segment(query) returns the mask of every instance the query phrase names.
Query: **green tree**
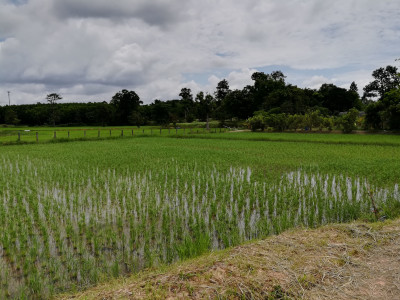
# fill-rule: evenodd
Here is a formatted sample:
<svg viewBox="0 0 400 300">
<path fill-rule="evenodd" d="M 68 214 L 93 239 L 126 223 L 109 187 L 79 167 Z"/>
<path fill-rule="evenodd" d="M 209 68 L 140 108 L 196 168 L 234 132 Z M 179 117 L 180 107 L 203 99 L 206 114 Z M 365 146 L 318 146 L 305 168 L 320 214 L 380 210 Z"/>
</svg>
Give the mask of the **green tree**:
<svg viewBox="0 0 400 300">
<path fill-rule="evenodd" d="M 283 99 L 283 97 L 276 96 L 277 94 L 282 95 L 281 89 L 282 91 L 285 86 L 285 75 L 280 71 L 275 71 L 270 74 L 266 74 L 262 72 L 256 72 L 252 74 L 251 79 L 255 81 L 251 91 L 253 98 L 254 111 L 262 108 L 268 111 L 273 108 L 282 104 L 280 101 L 275 101 L 278 99 Z M 271 96 L 272 93 L 275 93 L 275 95 Z"/>
<path fill-rule="evenodd" d="M 338 87 L 333 84 L 323 84 L 318 91 L 318 92 L 321 97 L 323 107 L 325 107 L 329 109 L 331 113 L 337 114 L 340 112 L 344 112 L 354 107 L 360 110 L 361 104 L 358 94 L 352 91 L 349 91 L 343 88 Z"/>
<path fill-rule="evenodd" d="M 188 122 L 192 120 L 193 118 L 190 116 L 192 112 L 194 105 L 193 96 L 190 88 L 182 88 L 180 93 L 179 96 L 181 97 L 181 101 L 183 105 L 184 111 L 185 122 Z"/>
<path fill-rule="evenodd" d="M 385 69 L 382 67 L 373 71 L 372 75 L 374 80 L 364 87 L 364 98 L 375 98 L 382 99 L 386 93 L 395 88 L 399 87 L 400 83 L 400 79 L 397 67 L 388 65 Z"/>
<path fill-rule="evenodd" d="M 196 96 L 196 101 L 198 105 L 200 115 L 203 116 L 206 121 L 206 129 L 209 130 L 209 116 L 213 110 L 215 105 L 215 99 L 211 96 L 213 95 L 208 94 L 207 93 L 205 97 L 203 92 L 199 92 Z"/>
<path fill-rule="evenodd" d="M 383 117 L 389 129 L 400 129 L 400 88 L 395 88 L 397 89 L 392 89 L 391 91 L 387 92 L 381 101 L 385 109 L 383 113 Z"/>
<path fill-rule="evenodd" d="M 317 127 L 318 129 L 320 126 L 321 122 L 323 122 L 323 120 L 321 114 L 319 110 L 315 110 L 313 111 L 309 111 L 304 115 L 303 122 L 304 122 L 303 125 L 310 130 L 311 133 L 312 131 L 312 129 Z"/>
<path fill-rule="evenodd" d="M 265 127 L 265 119 L 263 115 L 261 114 L 256 114 L 256 115 L 252 117 L 247 119 L 246 123 L 247 125 L 253 132 L 259 129 L 261 129 L 261 131 L 264 131 Z"/>
<path fill-rule="evenodd" d="M 217 104 L 220 105 L 226 96 L 231 92 L 228 81 L 226 79 L 222 79 L 217 85 L 216 90 L 214 93 L 215 99 Z"/>
<path fill-rule="evenodd" d="M 46 100 L 51 106 L 51 112 L 50 121 L 55 127 L 56 120 L 59 118 L 56 107 L 56 102 L 62 99 L 62 96 L 56 93 L 51 93 L 46 96 Z"/>
<path fill-rule="evenodd" d="M 136 92 L 124 89 L 121 91 L 116 93 L 112 98 L 110 104 L 114 106 L 116 110 L 117 123 L 121 125 L 125 125 L 129 124 L 129 118 L 134 111 L 138 111 L 141 104 L 143 104 Z"/>
<path fill-rule="evenodd" d="M 353 92 L 358 93 L 358 88 L 357 84 L 353 81 L 350 86 L 349 91 Z"/>
<path fill-rule="evenodd" d="M 353 108 L 341 117 L 340 122 L 341 127 L 343 132 L 346 133 L 350 133 L 354 130 L 356 129 L 356 121 L 359 113 L 357 109 Z"/>
</svg>

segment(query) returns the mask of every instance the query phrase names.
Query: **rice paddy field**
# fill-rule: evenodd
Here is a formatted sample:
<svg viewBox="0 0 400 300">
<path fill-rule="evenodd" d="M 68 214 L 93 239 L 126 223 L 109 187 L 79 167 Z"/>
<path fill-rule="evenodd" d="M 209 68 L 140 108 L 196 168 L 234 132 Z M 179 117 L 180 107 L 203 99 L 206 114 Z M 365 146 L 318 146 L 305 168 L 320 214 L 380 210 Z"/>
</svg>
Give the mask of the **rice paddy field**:
<svg viewBox="0 0 400 300">
<path fill-rule="evenodd" d="M 363 135 L 227 132 L 223 133 L 179 132 L 146 133 L 98 139 L 96 129 L 93 136 L 88 136 L 81 140 L 66 139 L 59 143 L 35 142 L 34 136 L 32 143 L 0 146 L 0 298 L 49 298 L 59 293 L 80 290 L 111 278 L 134 273 L 149 267 L 154 267 L 243 243 L 253 239 L 261 239 L 293 227 L 316 227 L 324 224 L 346 222 L 356 219 L 372 220 L 378 217 L 394 218 L 400 214 L 400 137 L 393 135 Z"/>
</svg>

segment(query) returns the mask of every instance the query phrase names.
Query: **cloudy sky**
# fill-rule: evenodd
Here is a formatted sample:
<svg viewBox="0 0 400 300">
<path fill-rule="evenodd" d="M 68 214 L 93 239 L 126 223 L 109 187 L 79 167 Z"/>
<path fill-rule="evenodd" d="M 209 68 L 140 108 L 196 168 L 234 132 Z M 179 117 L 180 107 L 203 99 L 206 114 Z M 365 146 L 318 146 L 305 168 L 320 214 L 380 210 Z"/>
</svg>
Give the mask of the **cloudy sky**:
<svg viewBox="0 0 400 300">
<path fill-rule="evenodd" d="M 181 87 L 190 87 L 195 94 L 199 90 L 213 92 L 218 82 L 225 77 L 229 81 L 231 88 L 240 88 L 251 83 L 251 74 L 256 71 L 270 72 L 281 69 L 287 77 L 287 82 L 303 87 L 317 88 L 325 82 L 348 88 L 353 79 L 360 89 L 371 80 L 371 74 L 374 69 L 390 64 L 399 66 L 395 59 L 400 57 L 400 0 L 284 0 L 114 0 L 0 0 L 0 106 L 8 103 L 7 91 L 11 92 L 11 104 L 45 102 L 45 95 L 56 91 L 64 97 L 63 102 L 90 101 L 109 101 L 114 94 L 122 89 L 135 90 L 146 104 L 156 99 L 164 100 L 178 98 Z"/>
</svg>

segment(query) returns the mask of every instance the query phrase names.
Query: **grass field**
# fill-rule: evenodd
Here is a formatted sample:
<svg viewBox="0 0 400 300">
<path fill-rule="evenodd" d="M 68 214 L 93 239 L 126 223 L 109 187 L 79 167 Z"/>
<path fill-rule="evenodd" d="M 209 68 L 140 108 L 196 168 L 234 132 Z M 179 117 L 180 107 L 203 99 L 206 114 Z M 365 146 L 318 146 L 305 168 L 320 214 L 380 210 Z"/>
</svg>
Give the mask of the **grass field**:
<svg viewBox="0 0 400 300">
<path fill-rule="evenodd" d="M 226 131 L 227 129 L 213 128 L 208 132 L 203 128 L 179 128 L 161 128 L 158 126 L 144 126 L 139 128 L 137 127 L 75 127 L 71 128 L 61 127 L 48 128 L 42 127 L 22 127 L 20 128 L 16 127 L 0 129 L 0 145 L 7 145 L 33 143 L 61 142 L 69 140 L 111 139 L 109 138 L 136 136 L 180 136 L 192 134 L 198 134 L 221 133 Z"/>
<path fill-rule="evenodd" d="M 82 289 L 109 278 L 136 272 L 145 268 L 195 256 L 210 250 L 228 247 L 281 232 L 288 228 L 300 226 L 314 227 L 327 223 L 344 222 L 360 218 L 373 220 L 371 197 L 375 200 L 380 215 L 394 217 L 400 214 L 400 200 L 398 182 L 400 175 L 400 142 L 398 136 L 380 135 L 358 135 L 234 132 L 206 134 L 196 132 L 181 134 L 166 131 L 160 135 L 137 134 L 98 141 L 96 128 L 95 135 L 85 141 L 12 145 L 0 147 L 0 298 L 48 297 L 60 292 Z"/>
</svg>

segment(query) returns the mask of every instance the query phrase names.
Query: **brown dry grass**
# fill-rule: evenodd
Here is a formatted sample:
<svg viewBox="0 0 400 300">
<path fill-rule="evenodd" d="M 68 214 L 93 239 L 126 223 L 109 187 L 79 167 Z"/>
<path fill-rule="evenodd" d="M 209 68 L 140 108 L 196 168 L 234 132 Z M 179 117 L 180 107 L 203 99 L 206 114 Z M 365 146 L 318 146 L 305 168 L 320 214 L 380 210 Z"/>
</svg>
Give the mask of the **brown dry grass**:
<svg viewBox="0 0 400 300">
<path fill-rule="evenodd" d="M 297 229 L 259 241 L 204 256 L 157 270 L 147 270 L 130 278 L 120 279 L 94 288 L 80 294 L 63 296 L 62 299 L 400 299 L 400 220 L 369 224 L 357 222 L 352 224 L 330 225 L 313 230 Z"/>
</svg>

